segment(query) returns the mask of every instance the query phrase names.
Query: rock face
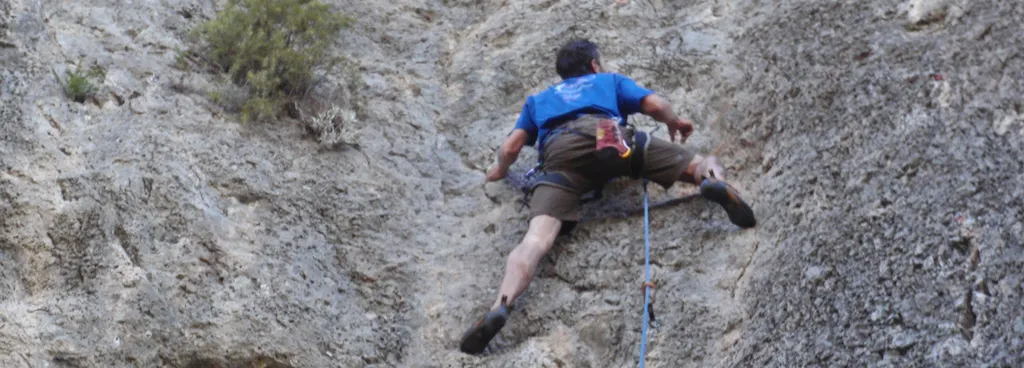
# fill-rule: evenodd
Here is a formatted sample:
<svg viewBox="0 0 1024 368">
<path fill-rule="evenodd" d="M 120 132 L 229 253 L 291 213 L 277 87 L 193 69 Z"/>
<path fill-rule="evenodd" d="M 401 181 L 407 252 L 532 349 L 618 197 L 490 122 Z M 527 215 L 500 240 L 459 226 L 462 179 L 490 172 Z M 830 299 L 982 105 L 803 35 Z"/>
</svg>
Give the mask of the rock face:
<svg viewBox="0 0 1024 368">
<path fill-rule="evenodd" d="M 652 273 L 657 284 L 657 326 L 648 337 L 648 367 L 819 366 L 1018 366 L 1024 359 L 1024 148 L 1023 3 L 1012 1 L 599 1 L 334 1 L 338 9 L 357 20 L 337 41 L 337 51 L 354 61 L 359 78 L 333 73 L 327 83 L 348 89 L 338 107 L 354 113 L 358 141 L 331 148 L 321 145 L 298 123 L 244 124 L 209 100 L 217 76 L 173 68 L 188 29 L 216 13 L 210 1 L 0 1 L 0 285 L 0 367 L 387 367 L 629 367 L 639 359 L 643 269 L 642 216 L 602 216 L 601 206 L 638 207 L 638 182 L 617 181 L 574 234 L 560 239 L 489 353 L 475 358 L 455 349 L 461 333 L 492 303 L 507 255 L 527 229 L 518 190 L 507 182 L 483 185 L 483 171 L 518 114 L 524 97 L 555 81 L 553 51 L 570 37 L 588 37 L 601 45 L 605 65 L 667 95 L 698 127 L 687 148 L 720 155 L 759 216 L 758 228 L 740 232 L 715 205 L 699 199 L 652 212 Z M 80 62 L 104 69 L 96 98 L 81 104 L 67 100 L 53 77 Z M 681 184 L 669 190 L 652 189 L 655 201 L 694 191 Z M 535 159 L 532 151 L 520 158 L 520 172 Z M 644 130 L 655 126 L 651 119 L 637 118 Z"/>
</svg>

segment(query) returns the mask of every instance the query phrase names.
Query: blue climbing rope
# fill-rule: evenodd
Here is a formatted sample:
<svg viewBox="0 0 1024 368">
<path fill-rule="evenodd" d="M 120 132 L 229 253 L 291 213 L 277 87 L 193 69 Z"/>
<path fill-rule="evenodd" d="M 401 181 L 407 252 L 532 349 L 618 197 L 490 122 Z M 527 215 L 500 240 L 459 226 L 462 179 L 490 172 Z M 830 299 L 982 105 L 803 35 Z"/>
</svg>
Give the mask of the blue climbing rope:
<svg viewBox="0 0 1024 368">
<path fill-rule="evenodd" d="M 649 311 L 649 301 L 650 293 L 649 289 L 650 281 L 650 240 L 649 231 L 650 231 L 649 220 L 648 189 L 647 191 L 648 182 L 645 177 L 643 181 L 644 203 L 645 261 L 645 282 L 643 286 L 644 296 L 644 306 L 642 332 L 642 336 L 640 348 L 639 368 L 644 368 L 645 362 L 646 344 L 649 320 L 648 321 Z"/>
</svg>

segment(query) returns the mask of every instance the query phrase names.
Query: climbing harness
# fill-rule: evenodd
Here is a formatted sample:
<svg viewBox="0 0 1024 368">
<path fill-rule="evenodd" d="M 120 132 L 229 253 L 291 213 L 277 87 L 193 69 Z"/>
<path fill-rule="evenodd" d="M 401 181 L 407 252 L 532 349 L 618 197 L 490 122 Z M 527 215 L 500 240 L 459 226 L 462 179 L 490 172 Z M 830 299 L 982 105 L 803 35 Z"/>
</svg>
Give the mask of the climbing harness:
<svg viewBox="0 0 1024 368">
<path fill-rule="evenodd" d="M 641 176 L 645 161 L 645 156 L 649 142 L 649 133 L 636 130 L 633 126 L 629 124 L 632 134 L 631 139 L 627 139 L 620 124 L 624 120 L 620 118 L 603 116 L 595 132 L 586 132 L 567 126 L 561 126 L 554 129 L 545 137 L 544 141 L 549 141 L 558 135 L 568 133 L 577 135 L 595 140 L 595 155 L 601 160 L 608 160 L 625 159 L 629 161 L 630 177 L 638 180 Z M 555 171 L 545 171 L 543 162 L 545 142 L 540 142 L 539 146 L 537 164 L 523 175 L 520 188 L 523 193 L 523 199 L 520 211 L 528 206 L 529 198 L 539 184 L 550 185 L 575 192 L 579 189 L 562 173 Z M 603 198 L 604 183 L 599 185 L 588 193 L 581 193 L 580 203 L 583 204 Z"/>
</svg>

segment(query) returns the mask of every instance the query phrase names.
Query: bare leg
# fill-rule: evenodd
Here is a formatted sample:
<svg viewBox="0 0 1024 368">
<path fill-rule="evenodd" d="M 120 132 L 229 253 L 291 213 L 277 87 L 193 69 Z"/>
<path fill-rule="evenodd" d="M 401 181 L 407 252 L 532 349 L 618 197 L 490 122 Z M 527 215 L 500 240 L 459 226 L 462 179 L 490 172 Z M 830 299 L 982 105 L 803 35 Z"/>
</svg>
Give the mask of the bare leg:
<svg viewBox="0 0 1024 368">
<path fill-rule="evenodd" d="M 541 215 L 532 218 L 526 235 L 521 242 L 508 256 L 505 275 L 501 284 L 498 299 L 488 313 L 463 334 L 459 347 L 460 351 L 471 354 L 478 354 L 483 352 L 491 340 L 504 326 L 507 321 L 509 311 L 501 307 L 501 299 L 505 297 L 507 303 L 511 303 L 523 293 L 531 281 L 541 257 L 549 251 L 562 225 L 562 221 L 550 216 Z"/>
<path fill-rule="evenodd" d="M 691 161 L 679 180 L 684 182 L 693 183 L 699 186 L 704 177 L 713 177 L 720 180 L 726 180 L 726 170 L 721 165 L 716 156 L 707 156 L 695 155 L 694 159 Z"/>
<path fill-rule="evenodd" d="M 508 256 L 505 273 L 499 290 L 498 297 L 492 308 L 493 311 L 499 307 L 503 296 L 507 296 L 507 303 L 510 304 L 523 293 L 533 278 L 540 259 L 550 250 L 561 227 L 561 221 L 553 217 L 545 215 L 539 215 L 530 220 L 528 231 L 522 241 Z"/>
</svg>

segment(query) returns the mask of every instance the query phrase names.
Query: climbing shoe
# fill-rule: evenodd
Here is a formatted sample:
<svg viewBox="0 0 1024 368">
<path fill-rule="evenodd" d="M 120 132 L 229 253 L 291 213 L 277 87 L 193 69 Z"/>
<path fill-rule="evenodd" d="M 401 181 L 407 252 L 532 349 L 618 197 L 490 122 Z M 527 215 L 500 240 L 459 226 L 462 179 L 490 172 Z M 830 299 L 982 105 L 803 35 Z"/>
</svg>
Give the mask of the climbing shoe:
<svg viewBox="0 0 1024 368">
<path fill-rule="evenodd" d="M 752 210 L 740 197 L 737 191 L 731 186 L 725 182 L 714 178 L 705 178 L 700 185 L 700 191 L 701 195 L 710 200 L 721 205 L 725 210 L 731 222 L 740 227 L 745 228 L 750 228 L 756 226 L 756 220 Z"/>
<path fill-rule="evenodd" d="M 465 353 L 474 355 L 482 353 L 489 343 L 505 325 L 509 315 L 509 310 L 503 297 L 501 305 L 498 309 L 490 311 L 472 327 L 464 333 L 460 343 L 460 351 Z"/>
</svg>

